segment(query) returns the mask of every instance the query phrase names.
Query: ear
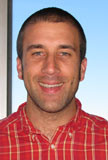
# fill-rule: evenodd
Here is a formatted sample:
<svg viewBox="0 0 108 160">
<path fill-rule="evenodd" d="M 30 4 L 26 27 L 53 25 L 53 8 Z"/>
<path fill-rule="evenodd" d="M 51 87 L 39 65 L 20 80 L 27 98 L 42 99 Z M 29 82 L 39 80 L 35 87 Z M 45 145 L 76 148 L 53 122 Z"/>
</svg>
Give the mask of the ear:
<svg viewBox="0 0 108 160">
<path fill-rule="evenodd" d="M 81 63 L 81 68 L 80 77 L 80 81 L 84 80 L 86 70 L 87 66 L 87 60 L 88 59 L 84 58 Z"/>
<path fill-rule="evenodd" d="M 22 63 L 22 62 L 20 58 L 18 56 L 17 59 L 17 66 L 18 78 L 22 80 L 23 78 Z"/>
</svg>

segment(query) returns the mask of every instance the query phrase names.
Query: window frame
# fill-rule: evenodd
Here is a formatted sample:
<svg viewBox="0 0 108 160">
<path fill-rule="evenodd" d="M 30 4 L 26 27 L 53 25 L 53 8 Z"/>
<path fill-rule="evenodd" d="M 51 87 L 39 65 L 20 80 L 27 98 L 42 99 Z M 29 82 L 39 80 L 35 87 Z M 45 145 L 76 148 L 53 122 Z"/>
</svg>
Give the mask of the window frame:
<svg viewBox="0 0 108 160">
<path fill-rule="evenodd" d="M 12 107 L 12 0 L 0 0 L 0 36 L 0 71 L 0 91 L 1 89 L 0 96 L 0 104 L 1 102 L 0 109 L 0 119 L 1 119 L 7 116 L 11 113 Z"/>
</svg>

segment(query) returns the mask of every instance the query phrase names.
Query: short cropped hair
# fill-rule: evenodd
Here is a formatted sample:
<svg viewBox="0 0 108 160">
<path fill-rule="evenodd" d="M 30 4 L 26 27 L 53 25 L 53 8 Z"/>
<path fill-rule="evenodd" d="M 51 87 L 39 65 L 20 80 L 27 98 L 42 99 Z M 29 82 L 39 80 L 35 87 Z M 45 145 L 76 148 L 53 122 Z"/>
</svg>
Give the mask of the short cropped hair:
<svg viewBox="0 0 108 160">
<path fill-rule="evenodd" d="M 17 40 L 17 52 L 18 56 L 22 61 L 23 50 L 23 46 L 24 32 L 28 25 L 37 23 L 38 22 L 44 21 L 47 22 L 52 22 L 56 23 L 63 22 L 69 23 L 76 27 L 78 29 L 80 41 L 80 56 L 81 62 L 84 58 L 86 53 L 86 38 L 82 27 L 78 21 L 69 13 L 68 12 L 63 10 L 59 8 L 53 7 L 49 8 L 45 8 L 38 11 L 33 14 L 28 18 L 27 19 L 23 24 L 19 32 Z"/>
</svg>

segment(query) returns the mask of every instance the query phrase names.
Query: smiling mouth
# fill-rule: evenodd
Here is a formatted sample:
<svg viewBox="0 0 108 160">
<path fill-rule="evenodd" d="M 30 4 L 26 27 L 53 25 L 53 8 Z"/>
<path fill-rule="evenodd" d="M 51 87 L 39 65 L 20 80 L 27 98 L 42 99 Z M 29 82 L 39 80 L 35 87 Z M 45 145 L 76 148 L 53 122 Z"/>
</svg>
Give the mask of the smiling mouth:
<svg viewBox="0 0 108 160">
<path fill-rule="evenodd" d="M 40 81 L 40 86 L 47 88 L 53 88 L 60 87 L 64 84 L 63 83 L 55 84 L 49 84 L 41 83 Z"/>
</svg>

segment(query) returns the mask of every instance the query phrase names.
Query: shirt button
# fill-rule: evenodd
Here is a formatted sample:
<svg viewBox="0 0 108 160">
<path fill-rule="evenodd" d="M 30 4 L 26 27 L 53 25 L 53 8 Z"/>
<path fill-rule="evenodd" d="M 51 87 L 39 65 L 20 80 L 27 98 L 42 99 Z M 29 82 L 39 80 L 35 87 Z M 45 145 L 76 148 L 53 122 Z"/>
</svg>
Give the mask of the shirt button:
<svg viewBox="0 0 108 160">
<path fill-rule="evenodd" d="M 55 149 L 55 145 L 53 144 L 51 144 L 51 149 Z"/>
<path fill-rule="evenodd" d="M 72 133 L 70 132 L 69 131 L 69 136 L 72 137 Z"/>
</svg>

